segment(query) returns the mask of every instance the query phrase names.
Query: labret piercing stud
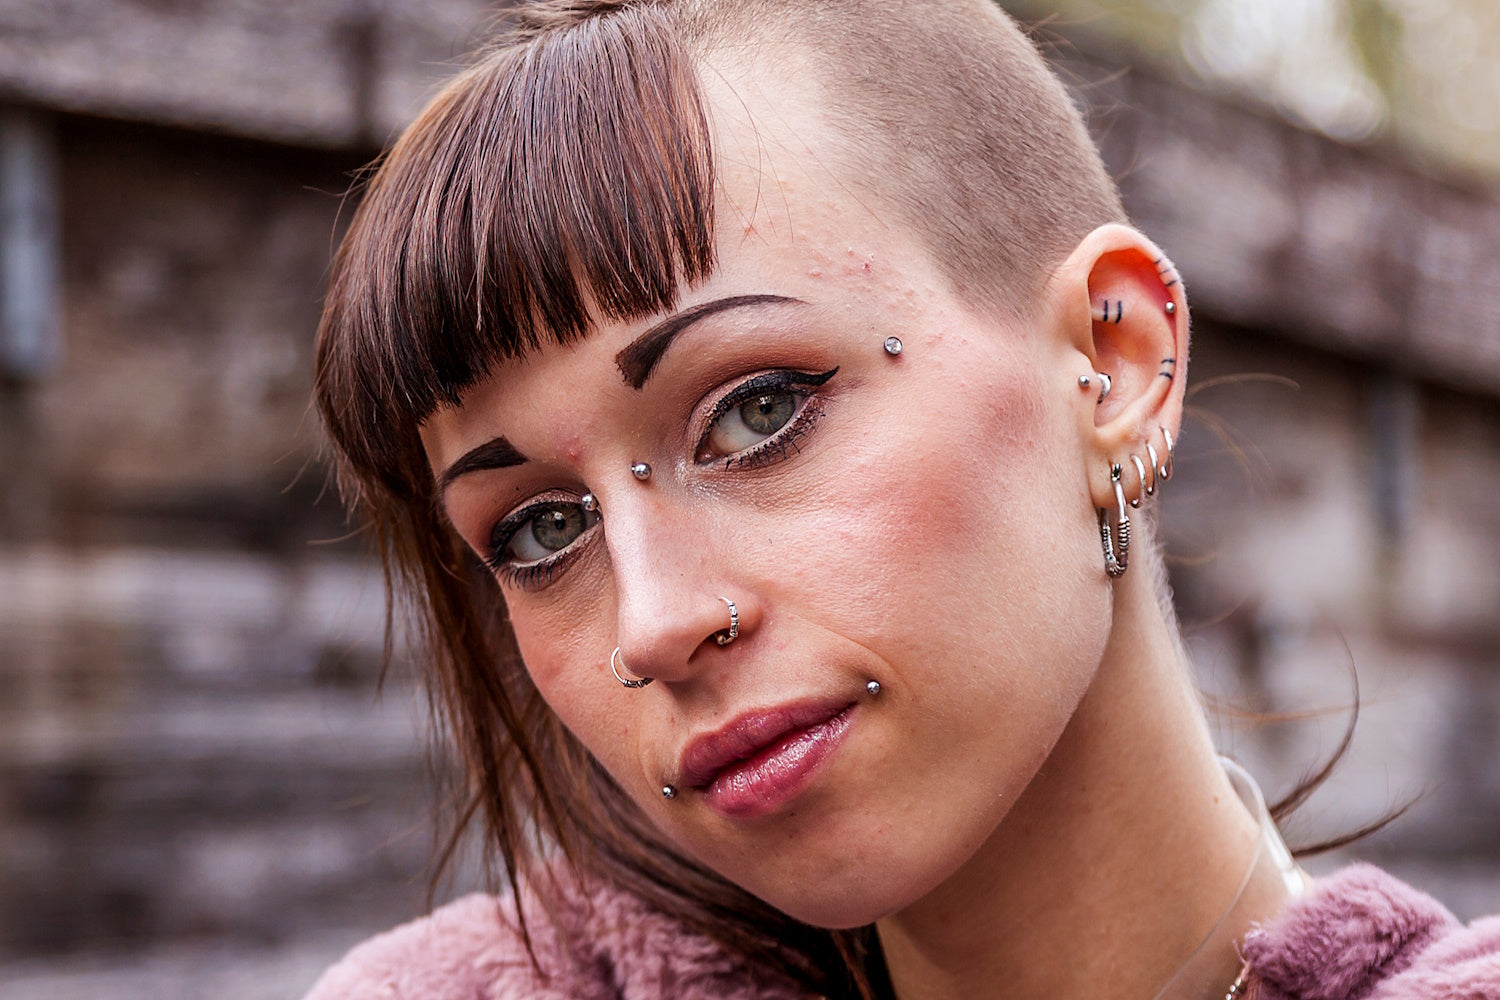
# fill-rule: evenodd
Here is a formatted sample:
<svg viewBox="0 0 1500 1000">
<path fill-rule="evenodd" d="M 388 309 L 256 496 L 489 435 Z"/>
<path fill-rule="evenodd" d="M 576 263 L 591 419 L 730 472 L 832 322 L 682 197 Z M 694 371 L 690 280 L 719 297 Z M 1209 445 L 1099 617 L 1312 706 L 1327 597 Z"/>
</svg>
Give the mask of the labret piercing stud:
<svg viewBox="0 0 1500 1000">
<path fill-rule="evenodd" d="M 665 799 L 670 800 L 675 798 L 678 793 L 676 787 L 670 784 L 667 784 L 662 787 L 662 794 Z"/>
<path fill-rule="evenodd" d="M 866 690 L 869 695 L 874 696 L 879 694 L 881 690 L 881 686 L 879 682 L 873 679 L 868 681 L 865 687 Z"/>
<path fill-rule="evenodd" d="M 883 345 L 886 353 L 894 357 L 900 355 L 903 349 L 902 341 L 897 337 L 891 336 L 886 338 Z"/>
<path fill-rule="evenodd" d="M 652 474 L 652 469 L 650 465 L 644 462 L 637 462 L 631 465 L 630 470 L 636 479 L 640 481 L 646 481 L 650 479 Z"/>
</svg>

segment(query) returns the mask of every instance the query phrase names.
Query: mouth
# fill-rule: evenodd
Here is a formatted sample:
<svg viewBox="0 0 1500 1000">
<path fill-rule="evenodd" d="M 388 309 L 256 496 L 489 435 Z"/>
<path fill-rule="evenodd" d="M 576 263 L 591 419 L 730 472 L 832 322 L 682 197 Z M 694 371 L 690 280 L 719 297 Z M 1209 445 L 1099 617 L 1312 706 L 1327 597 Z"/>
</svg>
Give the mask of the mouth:
<svg viewBox="0 0 1500 1000">
<path fill-rule="evenodd" d="M 702 794 L 707 805 L 726 817 L 744 819 L 769 813 L 792 799 L 805 788 L 821 764 L 836 750 L 851 725 L 855 703 L 846 701 L 793 704 L 744 714 L 722 729 L 693 739 L 682 754 L 679 771 L 681 784 Z"/>
</svg>

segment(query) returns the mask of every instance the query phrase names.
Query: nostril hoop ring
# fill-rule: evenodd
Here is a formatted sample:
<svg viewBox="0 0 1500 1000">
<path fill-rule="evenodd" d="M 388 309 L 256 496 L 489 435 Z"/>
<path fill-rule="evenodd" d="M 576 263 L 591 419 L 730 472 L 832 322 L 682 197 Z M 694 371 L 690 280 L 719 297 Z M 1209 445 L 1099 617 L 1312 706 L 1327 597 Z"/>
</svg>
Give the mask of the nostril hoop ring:
<svg viewBox="0 0 1500 1000">
<path fill-rule="evenodd" d="M 714 634 L 715 641 L 721 646 L 725 646 L 737 639 L 739 632 L 739 616 L 735 603 L 727 597 L 720 596 L 719 600 L 723 601 L 729 610 L 730 622 L 728 629 L 719 631 Z"/>
<path fill-rule="evenodd" d="M 617 665 L 617 659 L 623 664 L 623 660 L 619 655 L 620 649 L 617 645 L 611 654 L 610 661 L 611 670 L 617 680 L 626 688 L 635 689 L 643 688 L 653 682 L 654 677 L 642 677 L 638 679 L 628 679 L 622 676 Z"/>
</svg>

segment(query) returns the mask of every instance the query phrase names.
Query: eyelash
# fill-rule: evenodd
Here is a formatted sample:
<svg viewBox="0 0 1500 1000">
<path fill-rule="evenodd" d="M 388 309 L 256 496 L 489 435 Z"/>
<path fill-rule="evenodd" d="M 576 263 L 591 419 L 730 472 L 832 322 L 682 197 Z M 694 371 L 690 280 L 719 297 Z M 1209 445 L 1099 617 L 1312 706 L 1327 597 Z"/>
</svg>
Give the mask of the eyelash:
<svg viewBox="0 0 1500 1000">
<path fill-rule="evenodd" d="M 723 462 L 724 470 L 757 468 L 788 458 L 788 448 L 796 449 L 796 441 L 807 434 L 824 412 L 812 392 L 828 382 L 839 371 L 837 366 L 829 371 L 811 374 L 793 371 L 773 371 L 754 376 L 737 386 L 718 401 L 710 412 L 705 431 L 695 451 L 702 452 L 717 421 L 735 407 L 758 395 L 773 391 L 806 390 L 805 397 L 787 424 L 759 443 L 728 456 L 717 456 L 699 463 L 705 465 Z M 512 539 L 535 516 L 559 501 L 554 498 L 527 505 L 503 519 L 491 529 L 489 551 L 481 561 L 504 585 L 525 591 L 544 589 L 581 550 L 579 542 L 599 524 L 589 526 L 571 543 L 554 554 L 532 562 L 512 563 L 505 556 Z M 503 530 L 503 536 L 497 544 L 492 539 Z"/>
</svg>

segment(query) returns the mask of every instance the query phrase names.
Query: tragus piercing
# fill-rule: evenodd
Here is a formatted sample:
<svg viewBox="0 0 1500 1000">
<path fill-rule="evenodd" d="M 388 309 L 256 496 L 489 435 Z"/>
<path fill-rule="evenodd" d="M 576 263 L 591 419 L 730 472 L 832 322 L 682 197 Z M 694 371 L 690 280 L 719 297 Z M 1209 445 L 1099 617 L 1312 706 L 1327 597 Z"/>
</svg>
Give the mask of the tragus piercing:
<svg viewBox="0 0 1500 1000">
<path fill-rule="evenodd" d="M 636 479 L 640 481 L 646 481 L 650 479 L 652 474 L 652 469 L 650 465 L 644 462 L 637 462 L 631 465 L 630 470 Z"/>
<path fill-rule="evenodd" d="M 1109 577 L 1117 578 L 1125 573 L 1128 563 L 1128 552 L 1130 541 L 1130 520 L 1121 482 L 1122 466 L 1115 462 L 1111 468 L 1110 476 L 1116 503 L 1115 526 L 1111 526 L 1108 512 L 1103 508 L 1096 508 L 1097 512 L 1106 571 Z"/>
<path fill-rule="evenodd" d="M 676 787 L 670 784 L 665 784 L 662 788 L 662 794 L 665 799 L 670 800 L 675 798 L 678 793 Z"/>
<path fill-rule="evenodd" d="M 739 634 L 739 616 L 735 603 L 727 597 L 720 596 L 719 599 L 727 605 L 730 617 L 730 623 L 727 630 L 720 630 L 714 634 L 715 640 L 719 646 L 726 646 L 735 640 Z"/>
<path fill-rule="evenodd" d="M 874 696 L 879 694 L 881 690 L 881 686 L 879 682 L 873 679 L 868 681 L 865 687 L 866 690 L 869 695 Z"/>
<path fill-rule="evenodd" d="M 903 344 L 899 337 L 891 336 L 885 339 L 883 346 L 886 353 L 894 357 L 900 355 L 903 350 Z"/>
<path fill-rule="evenodd" d="M 595 495 L 590 492 L 582 495 L 580 499 L 580 506 L 587 512 L 594 512 L 598 511 L 599 507 L 598 501 Z"/>
<path fill-rule="evenodd" d="M 610 659 L 611 671 L 619 682 L 626 688 L 635 689 L 643 688 L 653 682 L 654 677 L 642 677 L 638 679 L 628 679 L 622 676 L 616 663 L 617 658 L 622 664 L 624 659 L 619 657 L 620 649 L 617 645 L 612 653 Z"/>
</svg>

